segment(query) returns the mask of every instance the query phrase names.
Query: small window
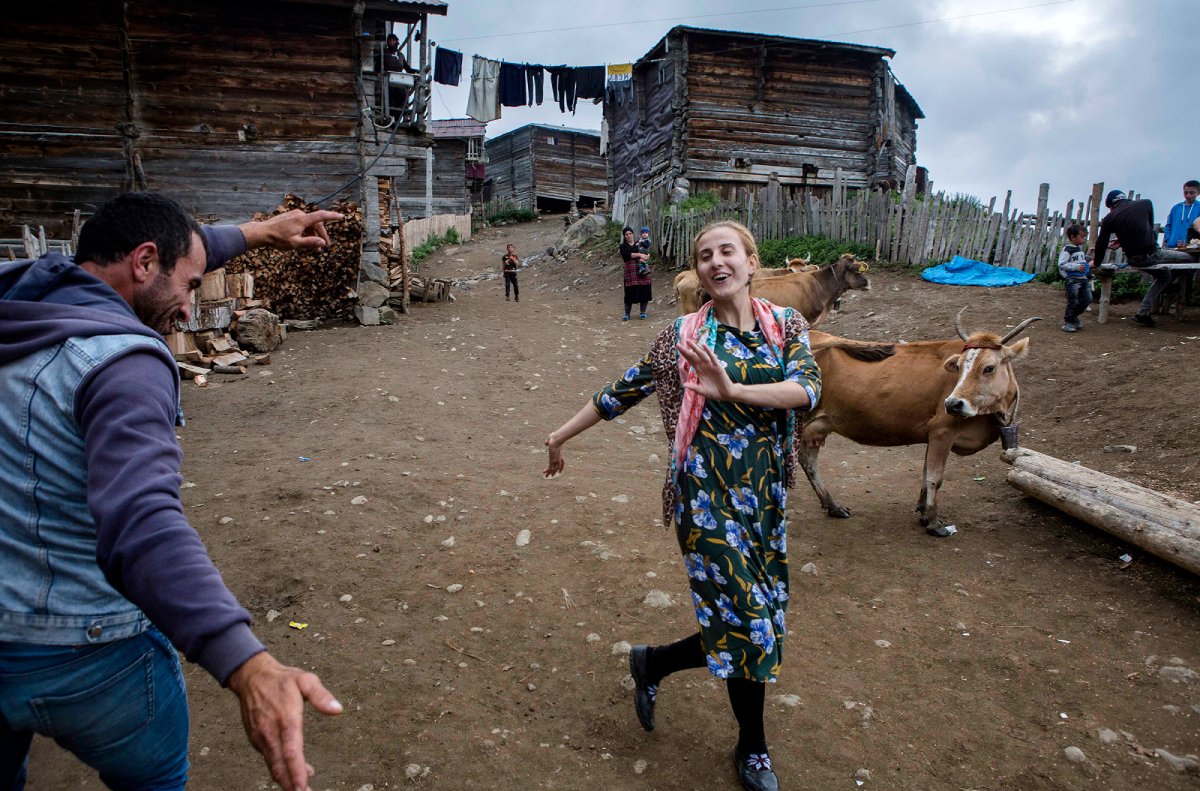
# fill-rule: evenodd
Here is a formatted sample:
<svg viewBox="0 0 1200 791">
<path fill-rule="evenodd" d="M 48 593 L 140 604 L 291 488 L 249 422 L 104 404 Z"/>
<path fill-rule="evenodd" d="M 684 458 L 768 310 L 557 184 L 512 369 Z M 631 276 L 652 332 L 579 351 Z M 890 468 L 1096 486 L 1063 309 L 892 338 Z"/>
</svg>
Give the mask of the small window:
<svg viewBox="0 0 1200 791">
<path fill-rule="evenodd" d="M 556 138 L 554 137 L 548 137 L 546 140 L 546 144 L 552 146 L 556 145 Z"/>
<path fill-rule="evenodd" d="M 477 162 L 481 160 L 482 146 L 482 139 L 477 137 L 467 138 L 467 153 L 466 160 L 472 162 Z"/>
<path fill-rule="evenodd" d="M 667 79 L 667 64 L 664 62 L 659 64 L 658 77 L 658 84 L 661 85 L 666 83 Z"/>
</svg>

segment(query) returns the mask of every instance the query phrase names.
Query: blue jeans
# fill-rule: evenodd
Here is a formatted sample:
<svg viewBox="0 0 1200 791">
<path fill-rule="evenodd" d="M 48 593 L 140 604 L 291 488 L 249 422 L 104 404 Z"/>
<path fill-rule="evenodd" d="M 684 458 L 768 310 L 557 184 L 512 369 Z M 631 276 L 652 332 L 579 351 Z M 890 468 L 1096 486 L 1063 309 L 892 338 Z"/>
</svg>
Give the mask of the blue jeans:
<svg viewBox="0 0 1200 791">
<path fill-rule="evenodd" d="M 138 636 L 103 644 L 74 647 L 0 642 L 0 791 L 22 791 L 25 785 L 28 753 L 34 732 L 52 739 L 95 770 L 106 787 L 119 791 L 172 791 L 185 789 L 188 767 L 187 754 L 189 719 L 186 692 L 177 653 L 160 631 L 152 627 Z"/>
<path fill-rule="evenodd" d="M 1066 309 L 1064 315 L 1064 323 L 1071 323 L 1077 320 L 1078 316 L 1085 312 L 1091 301 L 1091 289 L 1089 281 L 1084 277 L 1073 276 L 1065 278 L 1064 287 L 1066 299 Z"/>
</svg>

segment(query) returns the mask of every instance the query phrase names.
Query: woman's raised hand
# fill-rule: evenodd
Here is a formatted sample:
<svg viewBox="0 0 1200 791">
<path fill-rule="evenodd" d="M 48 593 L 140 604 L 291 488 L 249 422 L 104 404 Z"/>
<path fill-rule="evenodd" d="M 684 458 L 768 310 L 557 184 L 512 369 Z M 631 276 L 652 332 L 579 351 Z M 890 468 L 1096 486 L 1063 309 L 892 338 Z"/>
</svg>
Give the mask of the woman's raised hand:
<svg viewBox="0 0 1200 791">
<path fill-rule="evenodd" d="M 678 346 L 679 352 L 698 375 L 698 382 L 685 382 L 684 387 L 699 393 L 707 399 L 722 401 L 736 400 L 734 396 L 737 386 L 729 377 L 714 351 L 706 346 L 697 346 L 693 340 Z"/>
<path fill-rule="evenodd" d="M 553 442 L 553 436 L 545 441 L 545 445 L 548 449 L 549 457 L 548 464 L 543 473 L 544 478 L 550 478 L 555 477 L 563 471 L 565 467 L 565 459 L 563 451 L 562 444 L 557 444 Z"/>
</svg>

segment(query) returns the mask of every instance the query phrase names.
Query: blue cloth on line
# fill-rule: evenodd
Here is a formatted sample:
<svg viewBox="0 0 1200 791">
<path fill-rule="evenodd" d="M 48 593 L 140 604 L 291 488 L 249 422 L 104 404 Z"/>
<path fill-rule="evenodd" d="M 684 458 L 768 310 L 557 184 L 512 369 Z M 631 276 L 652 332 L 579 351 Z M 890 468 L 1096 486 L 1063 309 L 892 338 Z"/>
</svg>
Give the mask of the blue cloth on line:
<svg viewBox="0 0 1200 791">
<path fill-rule="evenodd" d="M 1019 269 L 1007 267 L 998 267 L 956 255 L 952 260 L 945 264 L 924 269 L 921 276 L 926 280 L 934 283 L 993 287 L 1019 285 L 1033 279 L 1035 274 L 1023 272 Z"/>
</svg>

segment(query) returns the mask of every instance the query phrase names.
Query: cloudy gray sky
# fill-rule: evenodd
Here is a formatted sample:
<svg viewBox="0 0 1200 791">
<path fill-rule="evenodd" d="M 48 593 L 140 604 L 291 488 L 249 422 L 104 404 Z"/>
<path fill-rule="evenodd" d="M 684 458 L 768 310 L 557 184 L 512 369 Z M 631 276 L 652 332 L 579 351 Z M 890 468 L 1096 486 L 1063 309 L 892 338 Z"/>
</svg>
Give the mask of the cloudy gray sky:
<svg viewBox="0 0 1200 791">
<path fill-rule="evenodd" d="M 1183 180 L 1200 177 L 1196 143 L 1200 4 L 1193 0 L 1072 0 L 1044 6 L 1049 0 L 809 0 L 610 0 L 598 2 L 450 0 L 449 16 L 433 20 L 433 40 L 464 53 L 465 80 L 456 88 L 435 84 L 434 111 L 436 118 L 463 117 L 473 53 L 503 61 L 585 65 L 636 61 L 675 24 L 854 42 L 895 49 L 892 67 L 928 116 L 918 129 L 918 162 L 929 169 L 937 189 L 973 193 L 985 201 L 1013 189 L 1015 206 L 1032 212 L 1040 182 L 1049 182 L 1051 208 L 1062 210 L 1069 198 L 1086 199 L 1094 182 L 1139 192 L 1155 201 L 1157 219 L 1164 220 L 1169 206 L 1180 200 Z M 489 138 L 531 122 L 598 129 L 600 108 L 582 101 L 574 117 L 550 104 L 548 83 L 546 104 L 532 108 L 504 108 L 502 119 L 489 124 Z M 535 32 L 585 26 L 581 31 Z"/>
</svg>

